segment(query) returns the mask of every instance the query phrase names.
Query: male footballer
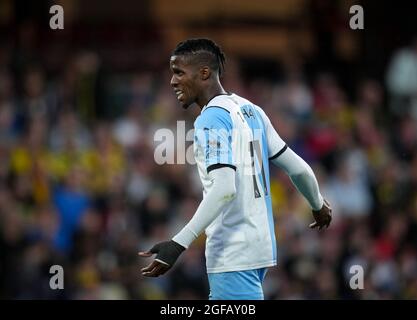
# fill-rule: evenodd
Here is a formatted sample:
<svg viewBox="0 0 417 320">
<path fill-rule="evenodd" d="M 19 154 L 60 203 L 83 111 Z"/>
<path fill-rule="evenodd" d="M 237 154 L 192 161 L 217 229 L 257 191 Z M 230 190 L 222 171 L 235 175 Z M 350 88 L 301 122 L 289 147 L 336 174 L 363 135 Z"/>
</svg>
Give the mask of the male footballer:
<svg viewBox="0 0 417 320">
<path fill-rule="evenodd" d="M 143 257 L 149 257 L 156 253 L 155 259 L 141 271 L 143 276 L 156 277 L 163 274 L 169 270 L 183 251 L 204 231 L 207 237 L 205 253 L 211 300 L 257 300 L 264 299 L 262 285 L 267 268 L 277 265 L 277 252 L 270 189 L 269 162 L 284 170 L 298 191 L 305 197 L 312 209 L 312 214 L 315 220 L 309 227 L 321 229 L 329 226 L 332 218 L 330 205 L 322 196 L 315 176 L 310 166 L 285 144 L 272 125 L 268 117 L 262 109 L 246 99 L 224 90 L 219 78 L 224 70 L 225 57 L 219 46 L 209 39 L 190 39 L 178 44 L 170 57 L 170 68 L 172 73 L 171 84 L 179 102 L 186 109 L 193 104 L 199 105 L 201 112 L 194 124 L 194 152 L 199 174 L 203 187 L 203 199 L 193 217 L 183 229 L 170 240 L 156 244 L 149 251 L 138 253 Z"/>
</svg>

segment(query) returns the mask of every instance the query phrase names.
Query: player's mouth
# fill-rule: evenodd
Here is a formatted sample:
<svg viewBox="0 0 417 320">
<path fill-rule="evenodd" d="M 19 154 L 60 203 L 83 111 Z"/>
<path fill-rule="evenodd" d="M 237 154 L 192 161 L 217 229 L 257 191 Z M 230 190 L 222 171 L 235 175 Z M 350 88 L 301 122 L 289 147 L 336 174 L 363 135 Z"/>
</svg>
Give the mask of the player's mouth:
<svg viewBox="0 0 417 320">
<path fill-rule="evenodd" d="M 177 95 L 177 99 L 180 101 L 184 99 L 184 92 L 181 90 L 174 90 L 175 94 Z"/>
</svg>

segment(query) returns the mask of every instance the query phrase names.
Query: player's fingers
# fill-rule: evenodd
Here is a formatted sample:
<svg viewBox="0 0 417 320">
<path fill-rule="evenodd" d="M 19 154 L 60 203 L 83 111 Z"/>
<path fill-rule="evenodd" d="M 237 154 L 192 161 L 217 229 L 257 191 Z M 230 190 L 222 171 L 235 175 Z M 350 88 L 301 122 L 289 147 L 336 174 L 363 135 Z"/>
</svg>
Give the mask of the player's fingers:
<svg viewBox="0 0 417 320">
<path fill-rule="evenodd" d="M 145 267 L 141 269 L 142 273 L 150 272 L 152 270 L 158 265 L 158 262 L 157 261 L 153 261 L 152 263 Z"/>
<path fill-rule="evenodd" d="M 155 268 L 150 271 L 148 272 L 143 272 L 142 275 L 148 277 L 155 277 L 154 272 Z"/>
<path fill-rule="evenodd" d="M 318 226 L 317 222 L 314 222 L 310 224 L 309 227 L 313 229 L 317 227 Z"/>
<path fill-rule="evenodd" d="M 154 254 L 148 251 L 146 252 L 139 252 L 138 255 L 142 257 L 149 257 L 153 255 Z"/>
<path fill-rule="evenodd" d="M 160 274 L 162 275 L 166 273 L 170 268 L 170 267 L 166 265 L 162 265 L 162 268 Z"/>
<path fill-rule="evenodd" d="M 148 272 L 142 272 L 142 275 L 148 277 L 155 277 L 154 272 L 155 268 L 150 271 Z"/>
<path fill-rule="evenodd" d="M 164 267 L 164 265 L 162 265 L 159 263 L 157 263 L 155 267 L 150 271 L 148 272 L 144 272 L 143 274 L 144 276 L 153 277 L 158 277 L 161 273 L 161 271 Z"/>
<path fill-rule="evenodd" d="M 154 274 L 156 277 L 163 274 L 166 267 L 166 265 L 160 264 L 154 269 Z"/>
<path fill-rule="evenodd" d="M 142 272 L 142 275 L 148 277 L 155 277 L 154 272 L 155 274 L 155 270 L 157 266 L 154 266 L 152 269 L 145 271 Z"/>
</svg>

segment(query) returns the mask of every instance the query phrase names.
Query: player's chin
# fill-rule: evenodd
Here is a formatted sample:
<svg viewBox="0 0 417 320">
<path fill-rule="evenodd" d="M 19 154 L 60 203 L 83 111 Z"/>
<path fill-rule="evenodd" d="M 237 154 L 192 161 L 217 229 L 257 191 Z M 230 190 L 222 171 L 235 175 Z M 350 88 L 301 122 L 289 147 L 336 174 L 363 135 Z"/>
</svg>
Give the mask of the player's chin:
<svg viewBox="0 0 417 320">
<path fill-rule="evenodd" d="M 191 105 L 187 103 L 183 103 L 181 104 L 183 109 L 186 109 Z"/>
<path fill-rule="evenodd" d="M 180 99 L 179 101 L 183 109 L 187 109 L 192 103 L 185 99 Z"/>
</svg>

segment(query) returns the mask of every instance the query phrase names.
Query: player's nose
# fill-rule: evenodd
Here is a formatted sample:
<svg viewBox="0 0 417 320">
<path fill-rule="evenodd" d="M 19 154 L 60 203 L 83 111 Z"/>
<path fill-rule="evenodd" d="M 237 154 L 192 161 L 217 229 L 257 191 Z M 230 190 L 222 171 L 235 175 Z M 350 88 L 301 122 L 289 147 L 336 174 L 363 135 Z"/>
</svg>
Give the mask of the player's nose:
<svg viewBox="0 0 417 320">
<path fill-rule="evenodd" d="M 178 79 L 174 76 L 176 75 L 173 75 L 170 82 L 171 86 L 174 87 L 178 84 Z"/>
</svg>

